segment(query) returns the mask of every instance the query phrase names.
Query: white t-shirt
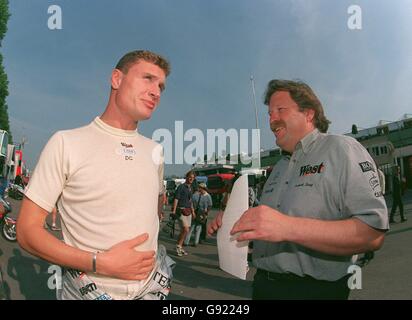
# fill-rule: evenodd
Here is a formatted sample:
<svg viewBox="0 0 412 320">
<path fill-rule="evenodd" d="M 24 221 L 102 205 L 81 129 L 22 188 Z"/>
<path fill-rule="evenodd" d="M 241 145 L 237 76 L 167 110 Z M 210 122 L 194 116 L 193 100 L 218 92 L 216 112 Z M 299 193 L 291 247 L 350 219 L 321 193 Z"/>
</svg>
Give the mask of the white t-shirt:
<svg viewBox="0 0 412 320">
<path fill-rule="evenodd" d="M 50 213 L 57 202 L 61 216 L 64 241 L 69 245 L 87 251 L 104 251 L 122 241 L 130 239 L 147 232 L 150 237 L 135 250 L 156 250 L 159 230 L 158 207 L 158 197 L 164 192 L 163 179 L 163 154 L 161 146 L 153 141 L 140 135 L 136 130 L 129 131 L 118 129 L 106 124 L 96 116 L 94 121 L 86 126 L 72 130 L 60 131 L 53 135 L 43 150 L 25 193 L 28 198 Z M 104 283 L 127 284 L 131 281 L 105 278 Z M 98 284 L 102 276 L 89 275 Z"/>
</svg>

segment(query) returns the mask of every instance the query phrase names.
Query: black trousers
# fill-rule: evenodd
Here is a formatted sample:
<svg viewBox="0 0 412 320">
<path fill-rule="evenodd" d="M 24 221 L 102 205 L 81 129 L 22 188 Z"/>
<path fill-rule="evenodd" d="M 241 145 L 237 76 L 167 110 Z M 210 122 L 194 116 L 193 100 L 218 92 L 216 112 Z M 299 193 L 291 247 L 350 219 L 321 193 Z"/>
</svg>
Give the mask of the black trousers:
<svg viewBox="0 0 412 320">
<path fill-rule="evenodd" d="M 207 223 L 207 216 L 203 224 L 202 223 L 202 227 L 200 236 L 200 240 L 206 240 Z"/>
<path fill-rule="evenodd" d="M 394 215 L 396 211 L 397 207 L 399 207 L 400 215 L 401 215 L 401 219 L 403 220 L 405 219 L 404 214 L 403 204 L 402 199 L 401 197 L 394 197 L 391 211 L 390 216 L 390 221 L 393 221 L 394 219 Z"/>
<path fill-rule="evenodd" d="M 277 274 L 258 269 L 255 275 L 253 285 L 253 300 L 347 300 L 349 295 L 350 290 L 347 282 L 350 276 L 350 274 L 336 281 L 327 281 L 315 279 L 309 276 L 301 277 L 290 274 Z"/>
</svg>

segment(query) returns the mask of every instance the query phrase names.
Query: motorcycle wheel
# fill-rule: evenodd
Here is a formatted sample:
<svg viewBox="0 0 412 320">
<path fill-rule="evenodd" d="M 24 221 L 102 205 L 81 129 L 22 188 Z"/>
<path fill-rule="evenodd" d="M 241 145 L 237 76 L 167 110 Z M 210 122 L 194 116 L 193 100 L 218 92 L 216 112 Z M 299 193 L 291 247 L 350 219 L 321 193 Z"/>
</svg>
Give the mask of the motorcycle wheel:
<svg viewBox="0 0 412 320">
<path fill-rule="evenodd" d="M 3 223 L 2 230 L 3 237 L 7 240 L 13 242 L 17 240 L 16 231 L 16 226 L 15 224 L 10 227 L 5 223 Z"/>
</svg>

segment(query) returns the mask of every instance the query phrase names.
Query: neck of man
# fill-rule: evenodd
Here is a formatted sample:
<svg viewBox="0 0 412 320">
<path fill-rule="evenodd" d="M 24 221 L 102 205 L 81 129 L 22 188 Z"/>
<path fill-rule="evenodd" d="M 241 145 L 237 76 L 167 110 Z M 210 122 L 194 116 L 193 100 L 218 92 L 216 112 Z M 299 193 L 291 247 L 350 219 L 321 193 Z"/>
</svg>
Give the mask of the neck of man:
<svg viewBox="0 0 412 320">
<path fill-rule="evenodd" d="M 291 154 L 296 150 L 296 147 L 299 143 L 301 141 L 308 135 L 313 132 L 316 128 L 314 125 L 309 125 L 311 126 L 308 126 L 304 133 L 302 135 L 293 148 L 294 149 L 290 151 L 288 150 L 283 150 Z"/>
<path fill-rule="evenodd" d="M 100 117 L 101 120 L 107 124 L 113 127 L 124 130 L 137 130 L 138 121 L 132 121 L 124 116 L 120 111 L 115 101 L 115 94 L 111 93 L 108 103 L 104 112 Z"/>
</svg>

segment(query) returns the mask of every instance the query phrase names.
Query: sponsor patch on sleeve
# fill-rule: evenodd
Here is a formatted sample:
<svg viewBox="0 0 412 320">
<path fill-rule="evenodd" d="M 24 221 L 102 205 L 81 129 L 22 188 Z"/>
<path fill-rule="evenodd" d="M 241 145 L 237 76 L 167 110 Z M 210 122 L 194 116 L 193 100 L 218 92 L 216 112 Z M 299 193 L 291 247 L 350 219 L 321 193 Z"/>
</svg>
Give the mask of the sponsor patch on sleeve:
<svg viewBox="0 0 412 320">
<path fill-rule="evenodd" d="M 365 172 L 371 171 L 375 172 L 375 170 L 373 166 L 369 161 L 367 161 L 359 163 L 360 166 L 362 171 L 362 172 L 366 173 Z"/>
</svg>

